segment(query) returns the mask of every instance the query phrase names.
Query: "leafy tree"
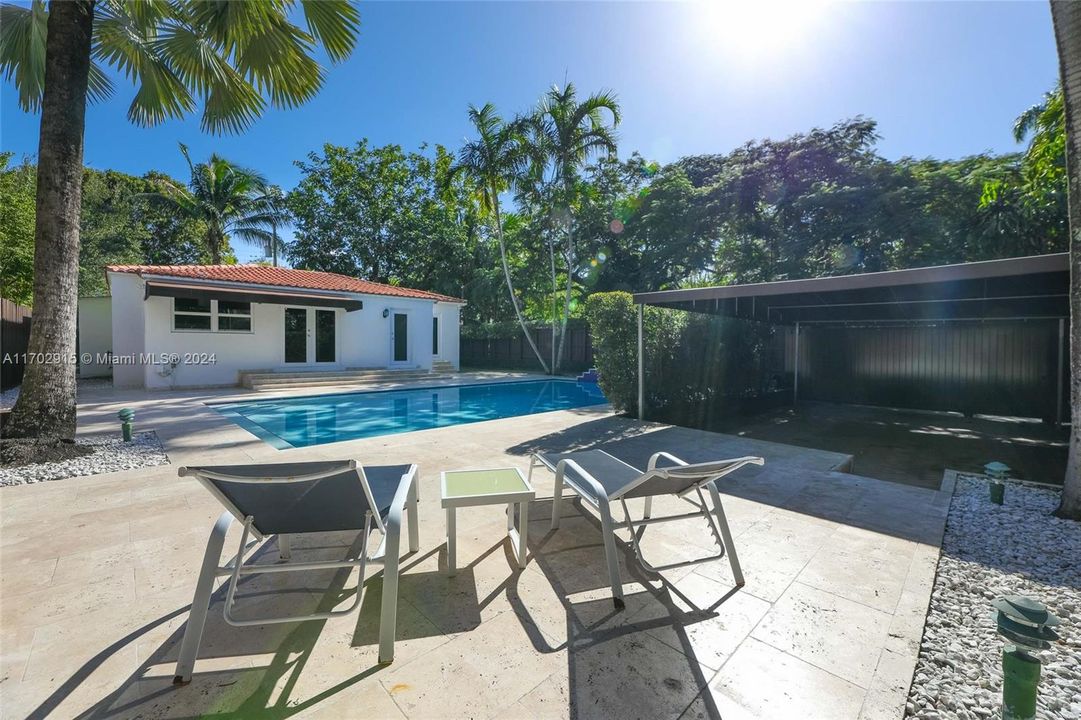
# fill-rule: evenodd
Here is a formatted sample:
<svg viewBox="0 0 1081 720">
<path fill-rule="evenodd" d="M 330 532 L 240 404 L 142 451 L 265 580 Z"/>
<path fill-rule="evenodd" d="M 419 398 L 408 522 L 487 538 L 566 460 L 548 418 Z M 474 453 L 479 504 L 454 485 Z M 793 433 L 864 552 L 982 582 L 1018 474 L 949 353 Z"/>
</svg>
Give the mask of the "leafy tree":
<svg viewBox="0 0 1081 720">
<path fill-rule="evenodd" d="M 336 272 L 382 282 L 401 283 L 458 296 L 471 275 L 478 228 L 477 212 L 469 188 L 451 178 L 452 157 L 442 146 L 436 146 L 433 158 L 421 152 L 405 152 L 397 145 L 373 147 L 364 139 L 351 148 L 325 144 L 322 154 L 312 153 L 307 161 L 297 163 L 304 177 L 286 199 L 295 224 L 294 240 L 286 252 L 296 267 Z"/>
<path fill-rule="evenodd" d="M 197 225 L 187 221 L 174 212 L 151 206 L 144 196 L 158 182 L 171 179 L 158 172 L 141 178 L 110 170 L 103 171 L 87 168 L 83 172 L 83 192 L 80 211 L 79 296 L 108 295 L 103 265 L 117 263 L 173 264 L 207 262 L 200 250 L 201 232 Z M 2 250 L 2 285 L 5 295 L 22 304 L 32 303 L 33 275 L 33 240 L 36 167 L 27 160 L 17 167 L 0 169 L 0 231 L 3 235 Z"/>
<path fill-rule="evenodd" d="M 104 266 L 108 264 L 139 264 L 142 260 L 142 245 L 146 232 L 139 222 L 135 210 L 138 193 L 145 189 L 145 183 L 139 178 L 112 171 L 99 171 L 86 169 L 84 173 L 80 217 L 79 296 L 101 296 L 108 295 Z"/>
<path fill-rule="evenodd" d="M 614 129 L 620 122 L 620 108 L 615 95 L 608 92 L 596 93 L 579 102 L 575 86 L 568 82 L 564 88 L 554 87 L 548 91 L 528 123 L 533 131 L 530 135 L 533 163 L 547 168 L 556 211 L 564 215 L 565 235 L 563 258 L 567 270 L 560 338 L 552 371 L 557 370 L 562 359 L 567 322 L 570 316 L 577 258 L 575 245 L 576 233 L 575 213 L 579 209 L 582 190 L 581 172 L 589 159 L 597 154 L 614 156 L 617 148 Z M 539 169 L 530 174 L 533 180 L 543 182 L 544 171 Z"/>
<path fill-rule="evenodd" d="M 34 166 L 25 160 L 17 166 L 8 168 L 13 153 L 0 153 L 0 287 L 5 298 L 22 305 L 31 306 L 33 291 L 34 217 L 34 207 L 36 175 Z"/>
<path fill-rule="evenodd" d="M 491 219 L 496 233 L 504 277 L 513 309 L 523 334 L 545 372 L 554 372 L 554 367 L 545 362 L 527 325 L 523 315 L 520 301 L 515 291 L 509 263 L 500 206 L 500 195 L 519 181 L 526 159 L 522 142 L 521 123 L 505 123 L 492 103 L 488 103 L 479 109 L 470 105 L 469 116 L 479 137 L 466 143 L 461 150 L 454 172 L 464 176 L 477 189 L 482 212 Z"/>
<path fill-rule="evenodd" d="M 1060 516 L 1081 519 L 1081 280 L 1081 172 L 1081 128 L 1078 124 L 1081 113 L 1081 5 L 1059 0 L 1051 3 L 1052 18 L 1059 58 L 1064 101 L 1065 168 L 1068 172 L 1068 192 L 1069 244 L 1071 275 L 1070 300 L 1071 323 L 1070 338 L 1071 400 L 1072 416 L 1069 453 L 1061 501 L 1056 513 Z"/>
<path fill-rule="evenodd" d="M 352 52 L 359 26 L 359 14 L 347 0 L 326 0 L 301 4 L 307 31 L 290 22 L 295 2 L 215 2 L 207 1 L 126 3 L 119 0 L 56 0 L 46 9 L 43 0 L 33 0 L 29 8 L 10 4 L 0 5 L 0 69 L 15 86 L 23 110 L 41 112 L 35 223 L 34 313 L 29 353 L 64 358 L 74 355 L 78 288 L 79 215 L 82 186 L 83 135 L 87 97 L 103 98 L 112 92 L 112 81 L 101 64 L 112 67 L 139 85 L 127 114 L 135 124 L 149 126 L 193 112 L 202 100 L 202 127 L 209 132 L 239 132 L 251 124 L 269 103 L 276 107 L 295 107 L 312 98 L 323 84 L 324 71 L 311 55 L 320 43 L 332 62 L 342 61 Z M 27 366 L 20 394 L 4 433 L 11 437 L 73 438 L 76 424 L 75 364 L 65 362 L 61 368 L 35 364 Z"/>
<path fill-rule="evenodd" d="M 205 247 L 204 241 L 206 230 L 201 221 L 180 214 L 166 204 L 152 201 L 148 194 L 156 192 L 163 184 L 180 185 L 176 180 L 162 173 L 152 172 L 144 176 L 141 201 L 137 202 L 133 210 L 137 222 L 145 231 L 142 243 L 142 264 L 162 265 L 211 264 L 211 258 Z M 235 258 L 227 248 L 221 260 L 227 264 L 235 263 Z"/>
<path fill-rule="evenodd" d="M 195 164 L 191 161 L 187 147 L 181 144 L 180 150 L 189 168 L 191 178 L 187 187 L 163 179 L 153 197 L 178 211 L 182 217 L 200 224 L 203 229 L 203 249 L 214 265 L 222 264 L 223 256 L 229 251 L 231 238 L 236 237 L 263 248 L 268 256 L 276 251 L 278 238 L 271 228 L 286 219 L 280 193 L 274 190 L 263 176 L 256 172 L 236 165 L 214 153 L 207 162 Z"/>
</svg>

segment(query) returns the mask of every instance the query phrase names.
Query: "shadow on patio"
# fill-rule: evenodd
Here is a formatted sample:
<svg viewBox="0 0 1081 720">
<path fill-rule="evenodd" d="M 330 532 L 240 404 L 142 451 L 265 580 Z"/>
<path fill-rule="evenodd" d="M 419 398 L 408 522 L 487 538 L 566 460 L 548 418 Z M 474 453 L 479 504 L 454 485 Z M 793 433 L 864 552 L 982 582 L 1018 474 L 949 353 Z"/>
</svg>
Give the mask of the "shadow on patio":
<svg viewBox="0 0 1081 720">
<path fill-rule="evenodd" d="M 377 565 L 367 578 L 363 602 L 358 612 L 334 619 L 235 628 L 225 622 L 222 611 L 226 593 L 225 583 L 213 594 L 192 682 L 186 686 L 173 684 L 173 675 L 189 607 L 181 608 L 137 630 L 95 656 L 28 716 L 45 718 L 70 693 L 123 646 L 140 641 L 154 629 L 178 620 L 182 624 L 142 661 L 138 672 L 78 717 L 84 718 L 117 717 L 183 718 L 190 717 L 286 718 L 323 704 L 383 669 L 377 662 L 377 653 L 382 577 Z M 236 601 L 239 615 L 245 617 L 323 612 L 348 604 L 356 592 L 354 573 L 350 569 L 310 571 L 302 574 L 263 574 L 247 576 L 239 582 Z M 359 650 L 352 658 L 356 672 L 297 701 L 293 691 L 312 674 L 311 659 L 323 660 L 322 650 L 342 651 L 351 648 Z M 349 546 L 350 533 L 326 533 L 294 537 L 294 551 L 312 559 L 337 559 L 358 549 L 360 540 Z M 399 622 L 398 639 L 405 640 L 440 634 L 422 623 Z M 268 540 L 255 551 L 254 559 L 262 565 L 278 561 L 276 541 Z M 351 635 L 332 636 L 349 625 L 355 625 Z M 416 560 L 415 554 L 403 556 L 403 564 Z"/>
<path fill-rule="evenodd" d="M 645 468 L 652 453 L 664 450 L 692 463 L 751 455 L 764 456 L 765 466 L 746 466 L 724 479 L 720 484 L 721 493 L 734 499 L 780 508 L 821 519 L 913 541 L 936 545 L 940 542 L 944 517 L 948 509 L 948 495 L 930 511 L 916 518 L 904 509 L 912 502 L 934 499 L 934 490 L 881 481 L 832 469 L 843 461 L 839 454 L 730 435 L 725 435 L 673 426 L 657 426 L 653 431 L 631 423 L 614 426 L 610 418 L 582 423 L 506 449 L 509 454 L 526 455 L 536 452 L 565 452 L 569 450 L 602 447 L 609 453 L 635 467 Z M 733 532 L 741 530 L 738 518 Z"/>
</svg>

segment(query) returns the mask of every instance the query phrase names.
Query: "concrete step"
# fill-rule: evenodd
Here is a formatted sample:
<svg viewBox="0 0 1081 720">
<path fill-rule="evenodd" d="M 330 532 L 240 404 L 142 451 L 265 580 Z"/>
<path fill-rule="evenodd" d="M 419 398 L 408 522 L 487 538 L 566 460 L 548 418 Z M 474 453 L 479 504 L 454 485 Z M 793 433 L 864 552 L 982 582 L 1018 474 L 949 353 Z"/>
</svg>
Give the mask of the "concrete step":
<svg viewBox="0 0 1081 720">
<path fill-rule="evenodd" d="M 241 384 L 245 387 L 257 390 L 315 386 L 320 386 L 382 382 L 403 382 L 429 377 L 433 374 L 425 370 L 414 369 L 404 370 L 366 369 L 364 370 L 338 370 L 299 372 L 292 371 L 274 372 L 249 372 L 241 373 Z"/>
<path fill-rule="evenodd" d="M 452 374 L 457 372 L 454 366 L 451 362 L 442 360 L 433 362 L 432 373 L 448 374 Z"/>
</svg>

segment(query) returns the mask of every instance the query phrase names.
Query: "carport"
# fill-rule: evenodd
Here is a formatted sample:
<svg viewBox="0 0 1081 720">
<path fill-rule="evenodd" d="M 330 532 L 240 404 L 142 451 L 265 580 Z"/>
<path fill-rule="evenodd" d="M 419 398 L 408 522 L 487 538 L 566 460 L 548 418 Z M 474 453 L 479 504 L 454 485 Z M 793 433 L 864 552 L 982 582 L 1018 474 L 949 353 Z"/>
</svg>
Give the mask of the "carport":
<svg viewBox="0 0 1081 720">
<path fill-rule="evenodd" d="M 1067 253 L 842 276 L 640 293 L 634 295 L 638 316 L 638 389 L 640 417 L 644 415 L 645 387 L 642 328 L 645 305 L 769 323 L 784 330 L 784 373 L 790 373 L 793 404 L 806 400 L 924 410 L 1038 418 L 1062 424 L 1068 403 L 1067 349 L 1069 273 Z"/>
</svg>

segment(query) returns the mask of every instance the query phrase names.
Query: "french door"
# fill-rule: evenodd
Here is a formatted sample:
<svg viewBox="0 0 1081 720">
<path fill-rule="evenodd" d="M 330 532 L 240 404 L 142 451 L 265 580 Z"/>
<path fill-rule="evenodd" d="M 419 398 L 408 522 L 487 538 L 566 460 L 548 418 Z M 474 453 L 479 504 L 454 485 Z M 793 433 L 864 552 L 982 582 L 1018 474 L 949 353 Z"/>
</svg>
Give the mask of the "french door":
<svg viewBox="0 0 1081 720">
<path fill-rule="evenodd" d="M 286 307 L 284 311 L 284 363 L 296 365 L 331 364 L 337 362 L 336 312 L 332 310 Z"/>
<path fill-rule="evenodd" d="M 394 311 L 392 315 L 391 330 L 391 365 L 403 365 L 409 363 L 410 357 L 408 322 L 408 313 Z"/>
</svg>

